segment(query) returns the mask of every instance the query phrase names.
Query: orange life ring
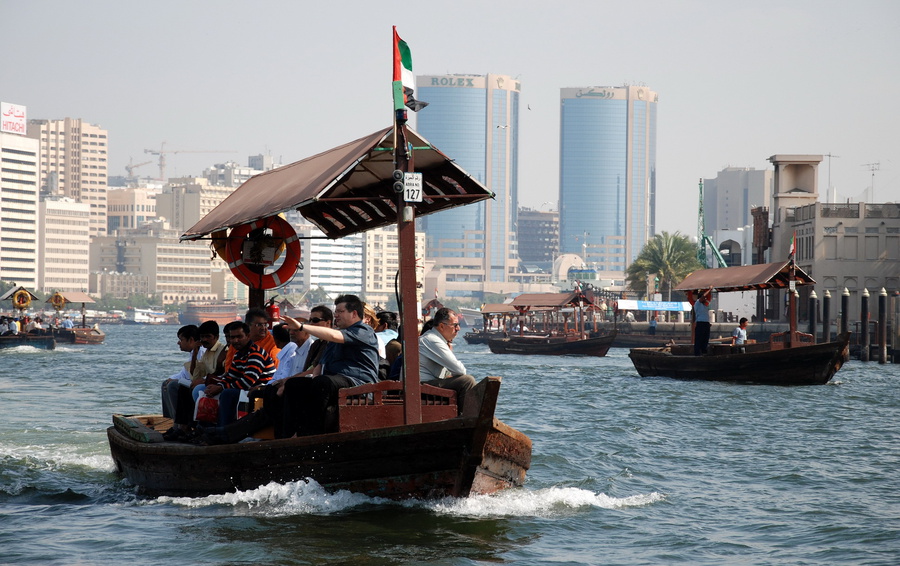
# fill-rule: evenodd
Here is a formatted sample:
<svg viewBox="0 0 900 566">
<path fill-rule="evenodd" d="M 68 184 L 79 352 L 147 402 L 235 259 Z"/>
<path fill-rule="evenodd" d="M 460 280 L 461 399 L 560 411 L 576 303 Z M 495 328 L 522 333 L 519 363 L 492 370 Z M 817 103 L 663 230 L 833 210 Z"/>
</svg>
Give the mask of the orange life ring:
<svg viewBox="0 0 900 566">
<path fill-rule="evenodd" d="M 12 297 L 14 305 L 17 309 L 24 310 L 28 308 L 31 304 L 31 295 L 27 290 L 21 289 L 14 293 Z"/>
<path fill-rule="evenodd" d="M 52 295 L 49 301 L 51 305 L 55 310 L 59 311 L 64 309 L 66 305 L 66 300 L 61 294 L 57 292 Z"/>
<path fill-rule="evenodd" d="M 294 275 L 301 259 L 301 250 L 298 236 L 290 224 L 285 220 L 277 216 L 274 216 L 235 227 L 228 236 L 226 251 L 226 260 L 230 269 L 238 280 L 252 288 L 261 289 L 272 289 L 285 285 Z M 286 253 L 282 266 L 272 273 L 265 273 L 264 266 L 246 261 L 243 255 L 243 246 L 246 238 L 253 230 L 268 229 L 272 231 L 273 238 L 280 239 L 286 249 Z"/>
</svg>

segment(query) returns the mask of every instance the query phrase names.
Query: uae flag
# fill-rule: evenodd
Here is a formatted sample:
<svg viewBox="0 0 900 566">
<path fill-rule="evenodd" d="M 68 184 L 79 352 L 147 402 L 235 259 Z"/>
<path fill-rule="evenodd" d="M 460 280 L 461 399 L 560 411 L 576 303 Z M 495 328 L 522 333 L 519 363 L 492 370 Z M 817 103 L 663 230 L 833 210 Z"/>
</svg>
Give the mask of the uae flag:
<svg viewBox="0 0 900 566">
<path fill-rule="evenodd" d="M 789 255 L 790 260 L 793 261 L 796 251 L 796 231 L 794 231 L 791 238 L 790 242 Z"/>
<path fill-rule="evenodd" d="M 410 50 L 406 42 L 401 39 L 396 30 L 396 26 L 393 26 L 393 80 L 395 83 L 400 82 L 402 85 L 404 103 L 407 107 L 416 112 L 428 105 L 429 103 L 415 100 L 414 95 L 415 81 L 412 69 L 412 59 Z"/>
</svg>

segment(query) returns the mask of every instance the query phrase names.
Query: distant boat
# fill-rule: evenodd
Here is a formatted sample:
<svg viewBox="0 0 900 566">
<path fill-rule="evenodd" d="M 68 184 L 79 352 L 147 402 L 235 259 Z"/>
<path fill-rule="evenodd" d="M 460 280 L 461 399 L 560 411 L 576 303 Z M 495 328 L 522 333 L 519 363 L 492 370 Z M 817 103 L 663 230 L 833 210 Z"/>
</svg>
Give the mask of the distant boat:
<svg viewBox="0 0 900 566">
<path fill-rule="evenodd" d="M 184 309 L 179 315 L 179 320 L 182 325 L 199 325 L 206 321 L 213 320 L 222 326 L 233 321 L 242 319 L 242 313 L 236 303 L 232 302 L 218 302 L 188 301 Z"/>
<path fill-rule="evenodd" d="M 126 311 L 124 319 L 125 324 L 157 325 L 168 324 L 169 320 L 165 312 L 155 311 L 148 309 L 133 308 Z"/>
<path fill-rule="evenodd" d="M 811 385 L 827 383 L 842 366 L 848 353 L 849 333 L 840 334 L 838 341 L 816 344 L 814 335 L 797 332 L 796 325 L 794 293 L 789 293 L 789 330 L 771 335 L 768 341 L 741 345 L 711 343 L 706 354 L 695 356 L 693 345 L 674 345 L 655 348 L 636 348 L 631 350 L 629 356 L 641 377 L 657 376 L 688 380 L 720 381 L 774 385 Z M 695 271 L 683 280 L 675 290 L 691 292 L 714 290 L 721 292 L 775 289 L 792 289 L 796 286 L 815 284 L 811 278 L 791 261 Z"/>
<path fill-rule="evenodd" d="M 100 344 L 104 342 L 106 335 L 96 323 L 93 327 L 75 327 L 70 329 L 62 328 L 53 328 L 53 335 L 57 342 L 62 343 L 87 344 Z"/>
</svg>

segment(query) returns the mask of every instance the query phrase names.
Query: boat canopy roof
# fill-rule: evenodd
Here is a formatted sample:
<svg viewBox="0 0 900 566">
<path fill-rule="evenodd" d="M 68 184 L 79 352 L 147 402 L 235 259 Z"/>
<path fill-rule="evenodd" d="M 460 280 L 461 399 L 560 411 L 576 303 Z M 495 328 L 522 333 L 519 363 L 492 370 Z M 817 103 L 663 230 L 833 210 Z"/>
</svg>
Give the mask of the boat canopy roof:
<svg viewBox="0 0 900 566">
<path fill-rule="evenodd" d="M 492 304 L 486 304 L 482 306 L 481 311 L 484 314 L 513 314 L 518 312 L 511 304 L 505 303 L 498 304 L 494 303 Z"/>
<path fill-rule="evenodd" d="M 570 291 L 563 293 L 540 293 L 522 294 L 513 299 L 511 303 L 512 307 L 529 307 L 533 310 L 547 310 L 559 308 L 571 305 L 577 305 L 580 299 L 587 305 L 592 305 L 594 302 L 577 291 Z"/>
<path fill-rule="evenodd" d="M 12 298 L 14 294 L 21 290 L 26 291 L 30 296 L 31 300 L 36 300 L 39 298 L 29 290 L 22 286 L 17 286 L 10 289 L 0 297 L 0 301 L 4 300 L 8 300 Z"/>
<path fill-rule="evenodd" d="M 181 240 L 196 240 L 215 232 L 296 209 L 330 238 L 337 238 L 396 223 L 398 219 L 393 174 L 395 167 L 393 159 L 394 127 L 389 127 L 319 154 L 255 176 L 246 181 L 219 205 L 181 236 Z M 423 175 L 423 201 L 406 203 L 413 207 L 418 217 L 450 208 L 492 198 L 494 194 L 416 132 L 407 127 L 407 139 L 412 148 L 410 161 L 411 169 Z"/>
<path fill-rule="evenodd" d="M 696 291 L 710 289 L 721 292 L 789 288 L 791 266 L 790 262 L 777 262 L 773 263 L 699 270 L 691 273 L 673 289 L 679 291 Z M 812 285 L 816 282 L 801 268 L 794 266 L 794 278 L 797 285 Z"/>
<path fill-rule="evenodd" d="M 67 292 L 58 292 L 67 302 L 72 303 L 95 303 L 96 301 L 90 296 L 87 293 L 74 291 Z M 46 302 L 50 303 L 50 298 L 48 298 Z"/>
</svg>

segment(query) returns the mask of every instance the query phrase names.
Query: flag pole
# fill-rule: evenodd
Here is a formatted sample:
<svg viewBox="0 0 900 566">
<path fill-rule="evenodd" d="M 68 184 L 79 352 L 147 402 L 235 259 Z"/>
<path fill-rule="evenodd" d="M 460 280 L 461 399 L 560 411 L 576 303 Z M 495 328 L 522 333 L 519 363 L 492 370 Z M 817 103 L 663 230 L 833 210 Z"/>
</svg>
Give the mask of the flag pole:
<svg viewBox="0 0 900 566">
<path fill-rule="evenodd" d="M 397 75 L 397 45 L 399 38 L 394 27 L 394 45 L 395 79 L 392 84 L 394 108 L 394 187 L 396 199 L 399 258 L 399 301 L 401 329 L 402 334 L 404 418 L 406 424 L 422 423 L 420 374 L 419 369 L 418 314 L 416 306 L 417 289 L 415 257 L 415 209 L 405 202 L 403 174 L 413 170 L 407 135 L 407 113 L 402 82 Z"/>
</svg>

